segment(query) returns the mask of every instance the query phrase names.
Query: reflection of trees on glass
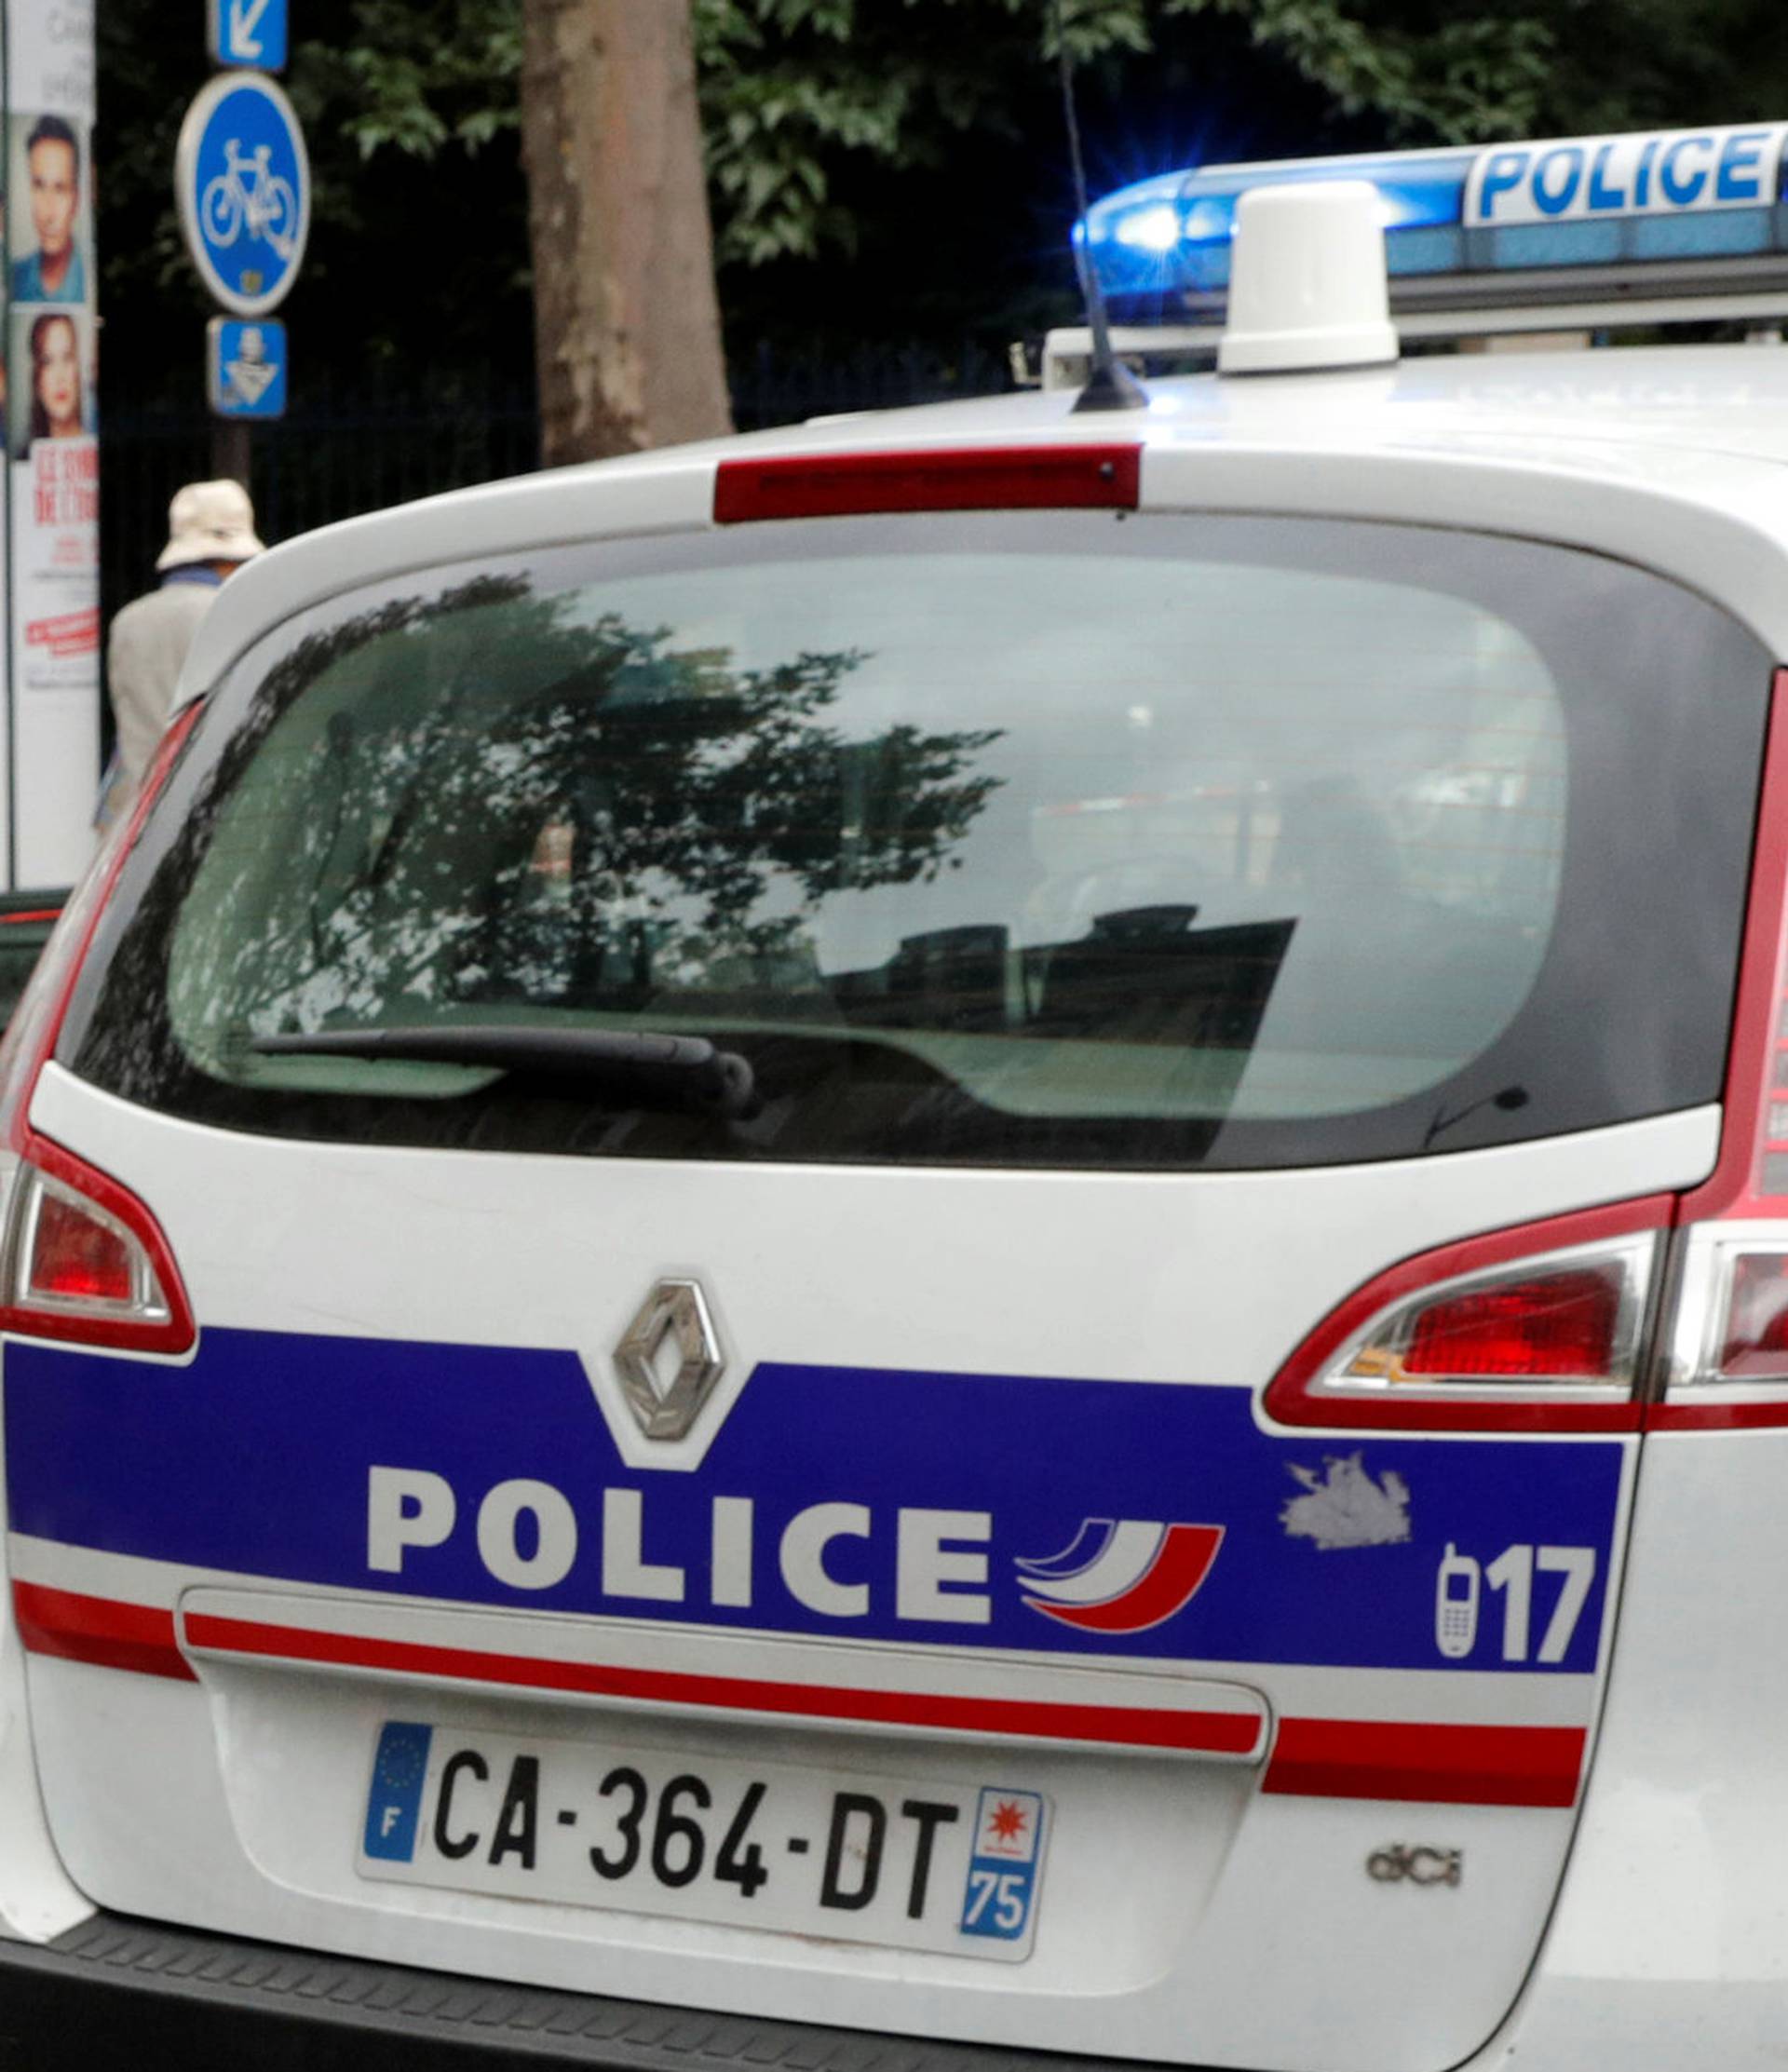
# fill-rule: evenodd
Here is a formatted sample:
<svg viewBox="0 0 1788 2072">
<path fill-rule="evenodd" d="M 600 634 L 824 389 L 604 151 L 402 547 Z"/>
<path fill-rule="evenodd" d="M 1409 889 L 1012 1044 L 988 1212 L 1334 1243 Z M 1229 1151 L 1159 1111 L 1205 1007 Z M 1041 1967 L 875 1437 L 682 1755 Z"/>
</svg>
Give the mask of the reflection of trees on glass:
<svg viewBox="0 0 1788 2072">
<path fill-rule="evenodd" d="M 756 993 L 786 1001 L 818 978 L 807 941 L 812 908 L 830 892 L 934 878 L 999 780 L 973 770 L 995 731 L 928 733 L 903 724 L 852 741 L 828 720 L 843 681 L 866 658 L 860 652 L 803 653 L 767 669 L 739 667 L 727 648 L 674 647 L 670 630 L 632 626 L 616 614 L 579 619 L 580 593 L 537 598 L 522 581 L 479 580 L 426 605 L 416 599 L 380 606 L 304 642 L 268 675 L 249 727 L 227 751 L 182 847 L 190 856 L 210 830 L 181 911 L 169 973 L 172 1022 L 187 1044 L 209 1050 L 226 1028 L 262 1033 L 513 1001 L 628 1010 Z"/>
</svg>

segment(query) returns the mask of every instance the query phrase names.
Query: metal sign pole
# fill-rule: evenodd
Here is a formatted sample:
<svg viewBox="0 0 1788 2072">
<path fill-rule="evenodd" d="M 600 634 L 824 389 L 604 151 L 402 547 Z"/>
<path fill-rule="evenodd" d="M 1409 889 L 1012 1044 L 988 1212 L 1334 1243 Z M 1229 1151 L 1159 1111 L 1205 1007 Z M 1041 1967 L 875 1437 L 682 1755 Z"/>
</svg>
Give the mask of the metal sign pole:
<svg viewBox="0 0 1788 2072">
<path fill-rule="evenodd" d="M 213 477 L 233 479 L 248 489 L 251 483 L 251 435 L 249 422 L 213 416 L 210 437 L 211 470 Z"/>
</svg>

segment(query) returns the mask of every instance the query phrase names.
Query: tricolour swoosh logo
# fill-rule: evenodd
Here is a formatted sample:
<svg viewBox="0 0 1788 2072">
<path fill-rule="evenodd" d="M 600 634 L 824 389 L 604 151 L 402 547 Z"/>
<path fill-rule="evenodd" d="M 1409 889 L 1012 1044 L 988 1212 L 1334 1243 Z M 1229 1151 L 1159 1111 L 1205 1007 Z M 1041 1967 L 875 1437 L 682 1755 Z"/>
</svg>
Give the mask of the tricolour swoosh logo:
<svg viewBox="0 0 1788 2072">
<path fill-rule="evenodd" d="M 1221 1545 L 1225 1528 L 1215 1525 L 1137 1521 L 1087 1520 L 1068 1546 L 1053 1556 L 1018 1561 L 1024 1605 L 1049 1618 L 1084 1631 L 1118 1634 L 1136 1633 L 1163 1623 L 1188 1604 L 1207 1577 Z"/>
</svg>

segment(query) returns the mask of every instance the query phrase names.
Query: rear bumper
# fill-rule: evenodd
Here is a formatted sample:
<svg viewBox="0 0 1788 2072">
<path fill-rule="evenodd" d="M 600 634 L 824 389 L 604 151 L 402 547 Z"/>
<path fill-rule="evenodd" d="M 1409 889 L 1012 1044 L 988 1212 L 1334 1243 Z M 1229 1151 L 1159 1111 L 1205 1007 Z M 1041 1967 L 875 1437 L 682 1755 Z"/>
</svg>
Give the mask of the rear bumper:
<svg viewBox="0 0 1788 2072">
<path fill-rule="evenodd" d="M 615 2072 L 1105 2072 L 1118 2062 L 903 2038 L 865 2032 L 688 2011 L 614 1998 L 504 1985 L 169 1928 L 102 1912 L 45 1945 L 0 1941 L 0 2066 L 30 2066 L 33 2072 L 92 2072 L 167 2066 L 183 2072 L 539 2072 L 548 2065 L 603 2067 Z"/>
<path fill-rule="evenodd" d="M 605 2072 L 1163 2072 L 1134 2061 L 996 2048 L 657 2006 L 643 2002 L 494 1983 L 181 1929 L 102 1911 L 46 1944 L 0 1939 L 0 2072 L 542 2072 L 552 2066 L 605 2068 Z M 1505 2030 L 1460 2072 L 1673 2072 L 1714 2054 L 1734 2072 L 1778 2066 L 1788 1995 L 1704 1981 L 1698 1992 L 1662 1982 L 1646 1991 L 1547 1987 L 1542 1974 Z"/>
</svg>

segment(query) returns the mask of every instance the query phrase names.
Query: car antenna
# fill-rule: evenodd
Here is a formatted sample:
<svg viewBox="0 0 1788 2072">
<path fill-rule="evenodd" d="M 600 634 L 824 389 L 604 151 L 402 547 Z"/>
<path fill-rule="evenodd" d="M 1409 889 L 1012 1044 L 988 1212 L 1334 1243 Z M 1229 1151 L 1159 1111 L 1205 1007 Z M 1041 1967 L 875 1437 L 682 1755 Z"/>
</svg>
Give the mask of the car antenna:
<svg viewBox="0 0 1788 2072">
<path fill-rule="evenodd" d="M 1074 413 L 1146 408 L 1148 400 L 1142 386 L 1113 352 L 1102 290 L 1086 253 L 1085 229 L 1089 210 L 1074 91 L 1073 67 L 1065 34 L 1062 0 L 1050 0 L 1078 223 L 1083 234 L 1074 243 L 1076 265 L 1092 343 L 1089 380 L 1072 407 Z"/>
</svg>

